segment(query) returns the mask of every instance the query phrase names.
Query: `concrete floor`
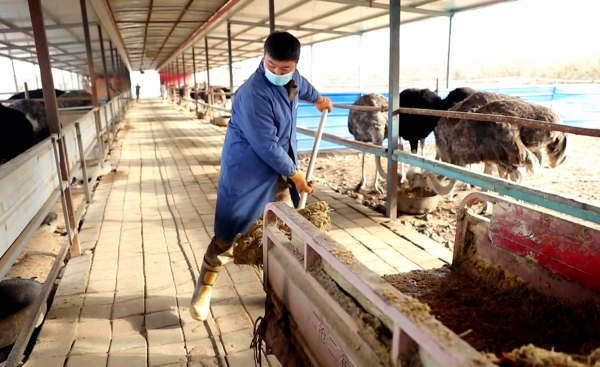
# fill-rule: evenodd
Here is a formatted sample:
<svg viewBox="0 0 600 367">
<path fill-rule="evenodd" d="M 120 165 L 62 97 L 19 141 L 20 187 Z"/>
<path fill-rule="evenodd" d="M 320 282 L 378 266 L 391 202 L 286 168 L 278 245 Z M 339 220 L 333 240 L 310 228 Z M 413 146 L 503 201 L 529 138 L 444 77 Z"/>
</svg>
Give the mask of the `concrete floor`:
<svg viewBox="0 0 600 367">
<path fill-rule="evenodd" d="M 70 260 L 65 268 L 54 300 L 26 366 L 62 367 L 85 366 L 237 366 L 254 366 L 253 353 L 249 348 L 253 333 L 253 321 L 264 312 L 265 297 L 259 273 L 249 266 L 236 266 L 226 257 L 226 270 L 220 274 L 215 287 L 211 309 L 212 316 L 206 324 L 195 321 L 189 316 L 188 307 L 202 257 L 212 235 L 221 150 L 225 129 L 200 121 L 178 108 L 158 100 L 141 100 L 128 111 L 124 126 L 111 156 L 111 162 L 116 171 L 102 178 L 87 212 L 81 231 L 82 247 L 86 250 L 83 256 Z M 322 186 L 317 186 L 313 200 L 326 200 L 334 210 L 331 214 L 333 226 L 329 234 L 359 257 L 364 264 L 379 274 L 403 272 L 421 268 L 434 268 L 451 261 L 451 251 L 410 228 L 398 224 L 390 225 L 383 216 L 366 208 L 353 199 L 336 193 Z M 266 360 L 271 367 L 280 364 L 270 355 Z"/>
</svg>

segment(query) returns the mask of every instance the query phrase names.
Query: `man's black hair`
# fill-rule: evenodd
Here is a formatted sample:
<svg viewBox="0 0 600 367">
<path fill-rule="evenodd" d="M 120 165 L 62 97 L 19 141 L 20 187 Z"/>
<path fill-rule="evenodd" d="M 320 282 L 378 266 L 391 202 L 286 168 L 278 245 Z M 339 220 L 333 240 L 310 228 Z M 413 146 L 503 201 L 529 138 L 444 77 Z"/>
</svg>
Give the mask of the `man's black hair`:
<svg viewBox="0 0 600 367">
<path fill-rule="evenodd" d="M 291 34 L 287 32 L 276 31 L 271 33 L 265 42 L 264 47 L 264 52 L 277 61 L 293 61 L 297 63 L 300 57 L 300 51 L 301 45 L 299 40 Z"/>
</svg>

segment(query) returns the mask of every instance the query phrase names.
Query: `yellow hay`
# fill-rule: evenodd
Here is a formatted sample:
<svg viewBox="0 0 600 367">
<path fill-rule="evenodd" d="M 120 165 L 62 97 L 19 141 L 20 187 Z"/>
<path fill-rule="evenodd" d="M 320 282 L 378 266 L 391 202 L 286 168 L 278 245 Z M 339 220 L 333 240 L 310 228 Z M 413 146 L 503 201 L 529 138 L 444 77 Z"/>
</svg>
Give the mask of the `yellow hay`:
<svg viewBox="0 0 600 367">
<path fill-rule="evenodd" d="M 263 246 L 262 242 L 263 236 L 263 217 L 261 216 L 250 228 L 245 234 L 239 234 L 236 238 L 236 243 L 233 250 L 234 264 L 241 265 L 251 265 L 261 269 L 263 265 Z M 325 230 L 329 229 L 331 225 L 331 221 L 328 215 L 329 207 L 325 201 L 308 204 L 305 208 L 298 211 L 302 216 L 308 220 L 314 225 L 321 230 Z M 291 229 L 278 219 L 277 224 L 278 228 L 291 240 Z"/>
</svg>

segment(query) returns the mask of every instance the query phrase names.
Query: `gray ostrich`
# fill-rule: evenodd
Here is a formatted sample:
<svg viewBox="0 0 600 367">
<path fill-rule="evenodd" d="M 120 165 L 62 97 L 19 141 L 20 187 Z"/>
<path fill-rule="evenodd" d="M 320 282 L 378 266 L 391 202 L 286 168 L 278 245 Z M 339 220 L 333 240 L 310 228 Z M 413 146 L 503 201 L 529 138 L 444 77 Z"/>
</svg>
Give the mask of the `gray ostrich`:
<svg viewBox="0 0 600 367">
<path fill-rule="evenodd" d="M 467 164 L 486 163 L 486 173 L 491 173 L 491 167 L 497 166 L 500 177 L 520 182 L 522 176 L 517 167 L 525 167 L 533 173 L 540 163 L 541 150 L 544 148 L 549 158 L 550 167 L 556 167 L 564 162 L 568 153 L 568 139 L 566 133 L 545 130 L 494 122 L 441 118 L 435 130 L 436 145 L 441 161 L 465 167 Z M 549 108 L 528 102 L 518 98 L 484 92 L 478 92 L 460 104 L 456 105 L 452 110 L 462 112 L 466 111 L 487 114 L 517 117 L 560 124 L 560 117 Z M 436 174 L 430 173 L 426 175 L 426 183 L 440 195 L 452 194 L 457 180 L 450 180 L 449 185 L 442 185 Z M 409 182 L 416 176 L 409 172 Z"/>
<path fill-rule="evenodd" d="M 354 137 L 356 141 L 375 144 L 380 147 L 387 133 L 388 123 L 388 112 L 368 112 L 351 110 L 348 119 L 348 127 L 350 132 Z M 358 106 L 383 107 L 388 108 L 388 101 L 383 95 L 373 93 L 361 96 L 353 105 Z M 362 153 L 362 174 L 361 181 L 355 189 L 357 192 L 364 189 L 366 180 L 365 163 L 365 157 L 366 153 Z M 381 194 L 383 192 L 379 186 L 379 169 L 375 171 L 374 186 L 373 192 Z M 381 166 L 380 157 L 375 155 L 376 165 Z"/>
</svg>

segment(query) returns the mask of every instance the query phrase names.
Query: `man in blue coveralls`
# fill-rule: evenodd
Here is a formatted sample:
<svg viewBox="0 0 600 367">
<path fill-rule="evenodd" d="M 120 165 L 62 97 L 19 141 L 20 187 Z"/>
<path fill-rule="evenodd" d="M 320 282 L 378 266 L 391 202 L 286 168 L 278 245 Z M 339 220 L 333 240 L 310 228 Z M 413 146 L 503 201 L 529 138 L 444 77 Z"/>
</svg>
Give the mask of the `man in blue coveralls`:
<svg viewBox="0 0 600 367">
<path fill-rule="evenodd" d="M 217 256 L 226 252 L 231 248 L 238 233 L 244 233 L 262 214 L 267 203 L 275 200 L 279 188 L 283 187 L 288 190 L 287 182 L 291 181 L 288 193 L 296 207 L 299 202 L 299 193 L 305 192 L 312 195 L 312 183 L 307 181 L 297 168 L 297 151 L 296 122 L 299 99 L 313 103 L 321 111 L 333 109 L 331 99 L 321 95 L 296 69 L 300 54 L 300 41 L 288 32 L 274 32 L 266 40 L 264 46 L 264 57 L 257 70 L 235 93 L 232 112 L 223 147 L 217 198 L 214 230 L 215 234 L 205 254 L 199 278 L 191 302 L 190 313 L 195 320 L 205 321 L 208 315 L 213 285 L 223 265 Z"/>
</svg>

